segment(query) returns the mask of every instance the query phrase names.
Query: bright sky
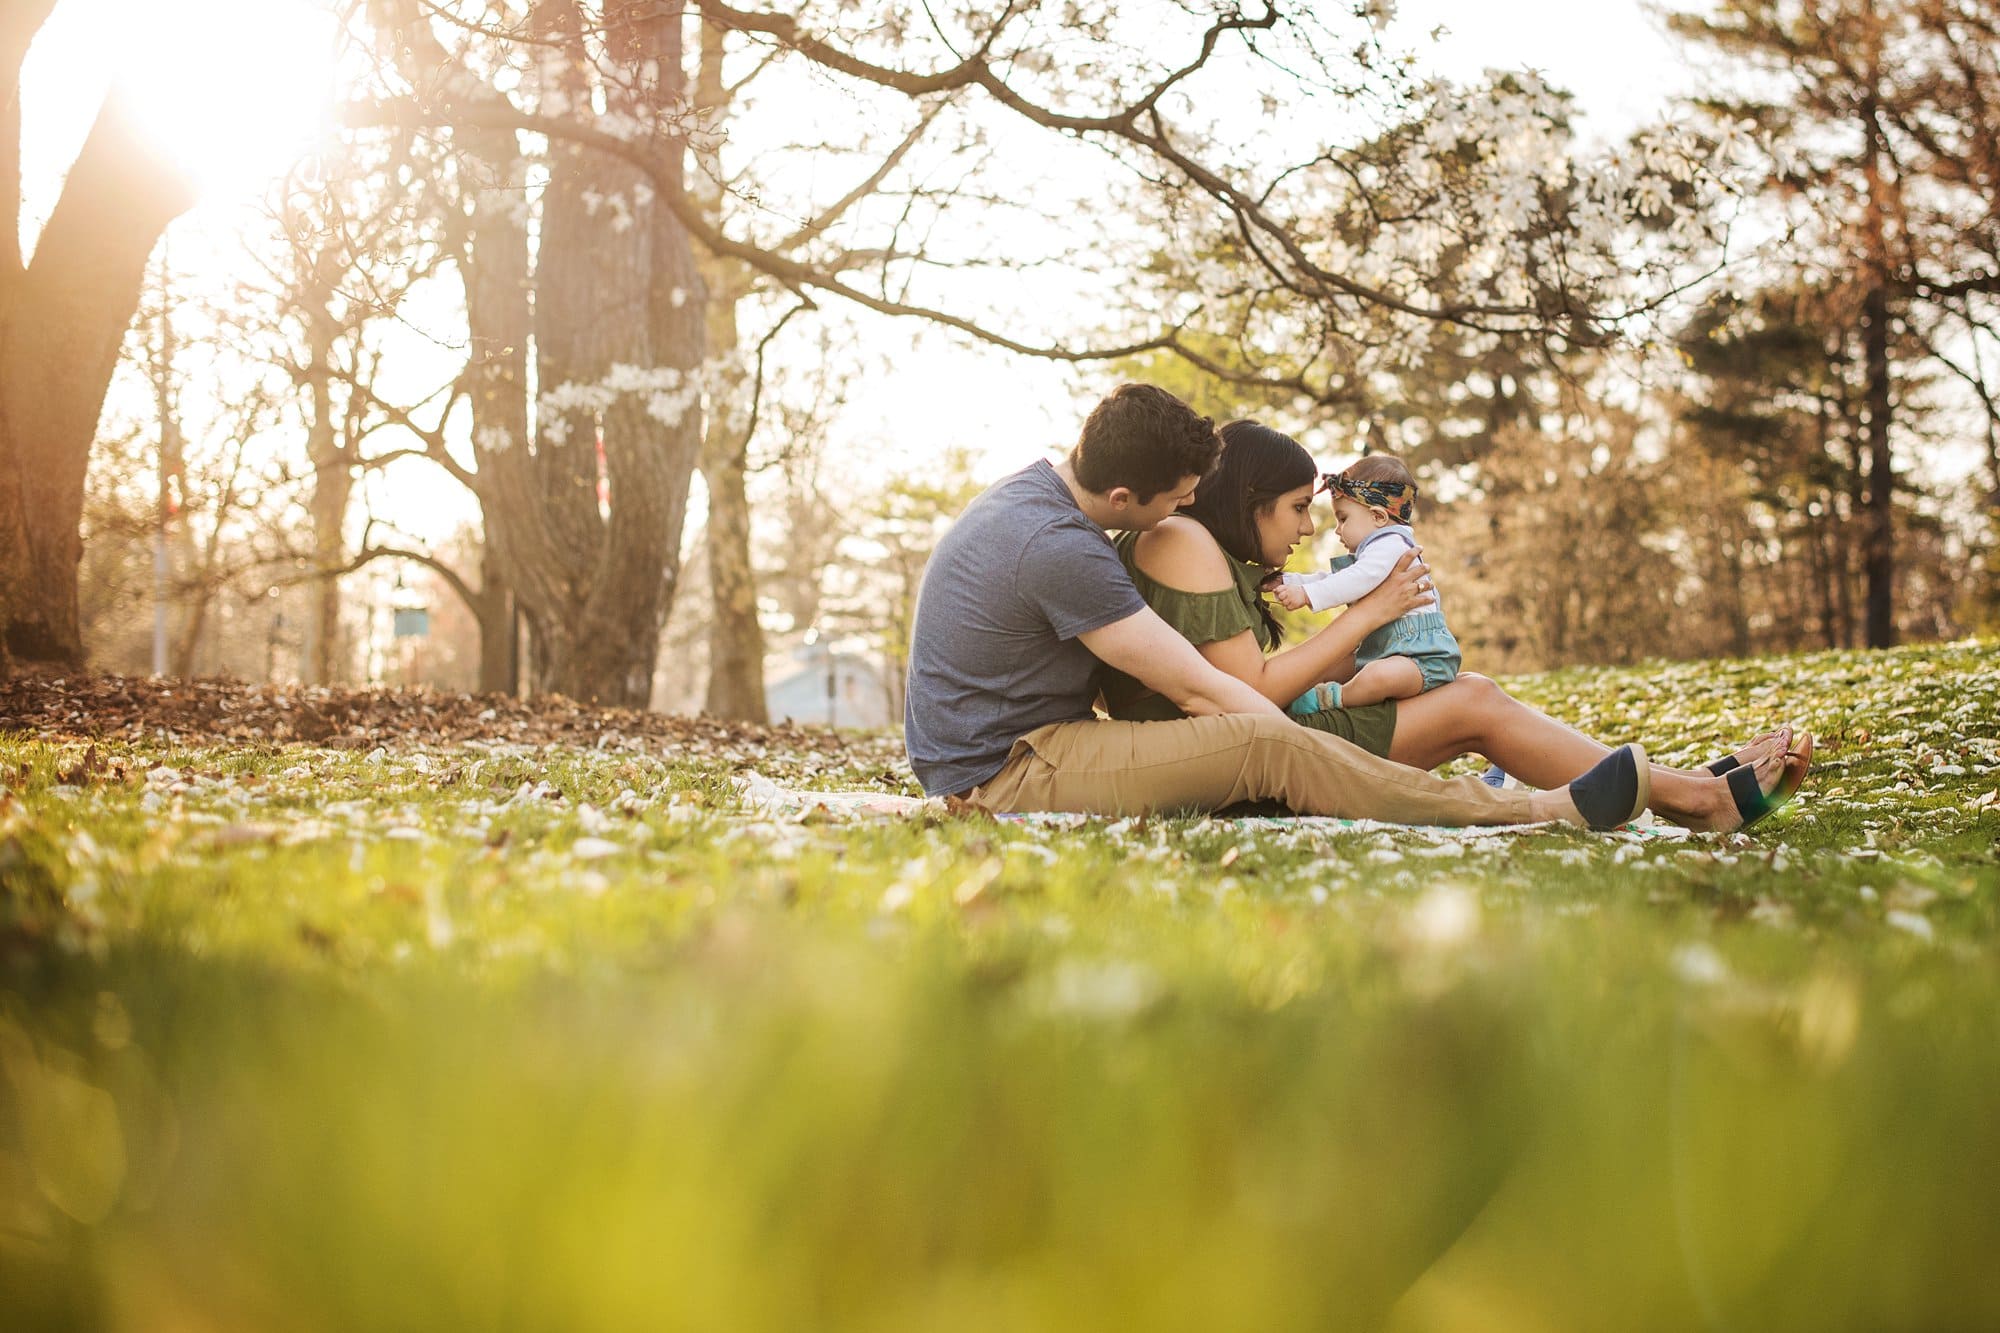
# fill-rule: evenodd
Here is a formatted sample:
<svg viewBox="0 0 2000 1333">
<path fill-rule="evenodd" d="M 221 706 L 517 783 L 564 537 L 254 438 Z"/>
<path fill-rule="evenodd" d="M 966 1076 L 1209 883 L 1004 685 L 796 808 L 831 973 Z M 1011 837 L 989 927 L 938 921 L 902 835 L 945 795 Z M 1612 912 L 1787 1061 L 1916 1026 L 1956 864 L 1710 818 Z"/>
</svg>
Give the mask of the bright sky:
<svg viewBox="0 0 2000 1333">
<path fill-rule="evenodd" d="M 245 211 L 259 191 L 323 133 L 329 77 L 318 49 L 327 28 L 308 0 L 61 0 L 23 71 L 25 234 L 37 230 L 107 88 L 123 88 L 169 153 L 201 183 L 203 203 L 170 233 L 176 268 L 226 270 Z M 1094 374 L 962 345 L 904 322 L 875 320 L 868 337 L 893 353 L 894 374 L 865 376 L 855 385 L 835 433 L 835 445 L 879 468 L 886 459 L 913 466 L 951 442 L 969 448 L 984 476 L 995 476 L 1067 444 L 1090 401 L 1107 385 Z M 1481 0 L 1404 0 L 1390 39 L 1417 50 L 1426 67 L 1460 80 L 1473 80 L 1486 68 L 1535 68 L 1578 95 L 1584 138 L 1616 138 L 1662 111 L 1673 94 L 1693 84 L 1686 62 L 1636 0 L 1540 0 L 1531 8 Z M 372 488 L 379 510 L 412 530 L 435 536 L 440 514 L 452 525 L 474 514 L 464 491 L 415 464 Z M 412 373 L 428 387 L 450 375 L 446 365 L 438 375 Z"/>
<path fill-rule="evenodd" d="M 193 178 L 211 205 L 254 196 L 304 151 L 329 118 L 330 60 L 324 53 L 332 22 L 305 0 L 61 0 L 37 36 L 24 68 L 23 189 L 30 206 L 25 230 L 38 230 L 101 102 L 114 87 L 127 98 L 160 150 Z"/>
<path fill-rule="evenodd" d="M 1582 110 L 1581 139 L 1615 141 L 1664 111 L 1673 96 L 1694 86 L 1694 74 L 1662 26 L 1637 0 L 1540 0 L 1532 7 L 1481 0 L 1402 0 L 1390 42 L 1416 49 L 1431 70 L 1462 82 L 1477 79 L 1486 68 L 1537 68 L 1554 84 L 1573 91 Z M 902 377 L 866 380 L 848 406 L 844 432 L 857 439 L 891 441 L 919 450 L 946 423 L 973 452 L 985 477 L 996 477 L 1073 440 L 1083 412 L 1106 385 L 1087 368 L 1078 371 L 990 351 L 952 347 L 935 337 Z M 964 406 L 974 393 L 989 410 L 968 420 Z M 1006 393 L 987 394 L 996 383 L 1009 386 Z M 1440 27 L 1445 29 L 1433 44 L 1427 34 Z"/>
</svg>

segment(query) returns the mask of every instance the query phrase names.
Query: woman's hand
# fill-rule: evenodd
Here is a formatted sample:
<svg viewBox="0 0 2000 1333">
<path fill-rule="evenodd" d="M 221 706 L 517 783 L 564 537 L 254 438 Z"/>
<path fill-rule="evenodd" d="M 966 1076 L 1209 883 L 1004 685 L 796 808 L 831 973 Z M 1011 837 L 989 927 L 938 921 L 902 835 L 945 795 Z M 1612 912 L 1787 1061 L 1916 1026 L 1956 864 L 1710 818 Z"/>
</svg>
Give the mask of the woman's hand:
<svg viewBox="0 0 2000 1333">
<path fill-rule="evenodd" d="M 1426 604 L 1432 596 L 1429 568 L 1421 559 L 1421 548 L 1405 552 L 1379 585 L 1350 608 L 1350 614 L 1359 613 L 1370 623 L 1377 627 L 1389 624 L 1403 615 Z"/>
</svg>

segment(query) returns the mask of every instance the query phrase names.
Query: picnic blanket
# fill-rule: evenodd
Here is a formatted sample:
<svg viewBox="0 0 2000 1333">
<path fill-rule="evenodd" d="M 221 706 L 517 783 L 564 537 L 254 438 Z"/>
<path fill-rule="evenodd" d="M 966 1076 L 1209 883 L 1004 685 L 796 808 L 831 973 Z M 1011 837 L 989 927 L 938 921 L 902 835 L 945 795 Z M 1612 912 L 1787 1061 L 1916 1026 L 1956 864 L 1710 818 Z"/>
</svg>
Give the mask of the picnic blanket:
<svg viewBox="0 0 2000 1333">
<path fill-rule="evenodd" d="M 943 799 L 870 791 L 825 791 L 785 786 L 754 772 L 734 779 L 743 804 L 768 817 L 845 820 L 944 817 L 951 813 Z M 1326 832 L 1402 831 L 1418 835 L 1427 840 L 1473 839 L 1498 835 L 1518 835 L 1558 826 L 1552 822 L 1470 827 L 1407 825 L 1375 820 L 1293 815 L 1210 816 L 1206 820 L 1221 826 L 1240 829 L 1311 830 Z M 1117 822 L 1115 817 L 1053 812 L 1035 812 L 995 816 L 1004 822 L 1063 827 L 1081 827 L 1094 820 Z M 1687 829 L 1657 822 L 1649 812 L 1618 832 L 1645 838 L 1681 839 L 1690 835 Z"/>
</svg>

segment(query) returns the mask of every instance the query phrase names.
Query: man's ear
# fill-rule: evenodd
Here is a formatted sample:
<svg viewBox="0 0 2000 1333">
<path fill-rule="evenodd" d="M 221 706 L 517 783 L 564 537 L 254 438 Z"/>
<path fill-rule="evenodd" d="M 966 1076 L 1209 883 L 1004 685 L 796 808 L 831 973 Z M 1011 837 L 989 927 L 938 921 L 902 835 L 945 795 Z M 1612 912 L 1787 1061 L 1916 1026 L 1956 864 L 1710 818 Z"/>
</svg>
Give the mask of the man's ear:
<svg viewBox="0 0 2000 1333">
<path fill-rule="evenodd" d="M 1114 509 L 1121 509 L 1136 503 L 1136 495 L 1130 487 L 1118 486 L 1112 488 L 1105 493 L 1106 502 Z"/>
</svg>

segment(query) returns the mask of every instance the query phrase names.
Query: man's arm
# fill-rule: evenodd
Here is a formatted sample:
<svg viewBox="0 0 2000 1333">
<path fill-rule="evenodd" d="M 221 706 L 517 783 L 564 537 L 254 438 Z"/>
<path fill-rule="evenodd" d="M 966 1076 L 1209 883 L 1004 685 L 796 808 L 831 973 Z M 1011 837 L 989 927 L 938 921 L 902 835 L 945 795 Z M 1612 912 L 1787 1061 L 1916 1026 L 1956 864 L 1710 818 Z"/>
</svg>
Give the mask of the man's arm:
<svg viewBox="0 0 2000 1333">
<path fill-rule="evenodd" d="M 1196 716 L 1229 713 L 1282 713 L 1276 704 L 1248 684 L 1214 667 L 1183 637 L 1148 607 L 1127 617 L 1078 636 L 1079 641 L 1101 661 L 1139 680 L 1142 684 L 1166 697 L 1185 713 Z"/>
</svg>

